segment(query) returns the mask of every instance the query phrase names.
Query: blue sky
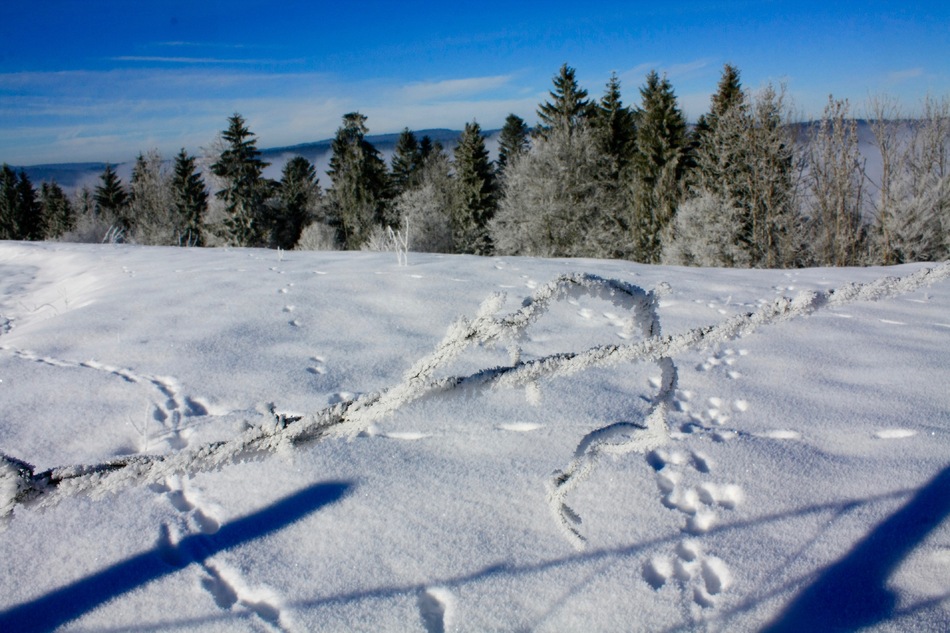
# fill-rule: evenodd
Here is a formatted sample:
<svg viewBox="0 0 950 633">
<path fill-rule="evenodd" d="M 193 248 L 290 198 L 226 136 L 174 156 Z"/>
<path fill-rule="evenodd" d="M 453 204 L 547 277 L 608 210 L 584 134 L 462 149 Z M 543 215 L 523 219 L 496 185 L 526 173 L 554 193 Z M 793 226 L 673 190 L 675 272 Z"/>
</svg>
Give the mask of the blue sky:
<svg viewBox="0 0 950 633">
<path fill-rule="evenodd" d="M 209 145 L 234 111 L 243 114 L 262 148 L 313 141 L 333 136 L 343 114 L 357 109 L 367 115 L 371 134 L 437 127 L 459 128 L 475 119 L 486 129 L 500 127 L 509 111 L 532 123 L 562 62 L 575 67 L 580 84 L 597 98 L 613 70 L 620 76 L 626 104 L 638 102 L 638 89 L 649 69 L 667 74 L 690 120 L 705 112 L 724 63 L 736 64 L 748 89 L 784 82 L 803 118 L 819 115 L 830 94 L 848 99 L 861 115 L 869 95 L 889 94 L 899 100 L 904 111 L 913 114 L 926 95 L 950 96 L 950 9 L 945 2 L 756 1 L 598 2 L 430 2 L 206 0 L 136 2 L 107 0 L 40 0 L 7 4 L 0 20 L 0 162 L 21 165 L 52 162 L 125 161 L 152 147 L 170 156 L 183 146 L 194 153 Z"/>
</svg>

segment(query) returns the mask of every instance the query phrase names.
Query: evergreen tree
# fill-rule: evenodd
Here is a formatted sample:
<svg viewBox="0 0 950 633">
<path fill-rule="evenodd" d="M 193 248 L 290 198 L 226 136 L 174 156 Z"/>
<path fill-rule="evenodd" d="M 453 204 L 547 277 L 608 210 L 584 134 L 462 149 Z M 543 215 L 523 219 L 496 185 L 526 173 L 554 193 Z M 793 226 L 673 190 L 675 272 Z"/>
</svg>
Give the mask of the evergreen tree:
<svg viewBox="0 0 950 633">
<path fill-rule="evenodd" d="M 661 79 L 655 71 L 651 71 L 640 90 L 642 103 L 636 112 L 637 126 L 636 147 L 631 164 L 630 193 L 634 217 L 633 236 L 633 259 L 647 263 L 658 263 L 661 253 L 661 241 L 682 197 L 684 175 L 687 164 L 687 128 L 685 118 L 678 106 L 672 86 L 665 77 Z"/>
<path fill-rule="evenodd" d="M 76 215 L 70 202 L 62 189 L 56 182 L 42 183 L 40 191 L 40 203 L 43 209 L 43 213 L 47 221 L 47 238 L 57 238 L 73 230 L 76 226 Z"/>
<path fill-rule="evenodd" d="M 269 221 L 266 203 L 272 192 L 274 184 L 262 176 L 263 171 L 269 164 L 259 159 L 260 153 L 256 147 L 255 135 L 250 132 L 240 114 L 235 113 L 228 119 L 229 127 L 220 134 L 226 146 L 215 163 L 211 165 L 212 172 L 224 181 L 224 188 L 215 195 L 226 204 L 228 216 L 226 223 L 231 240 L 239 246 L 256 246 L 264 243 Z"/>
<path fill-rule="evenodd" d="M 0 174 L 0 239 L 7 240 L 19 239 L 17 191 L 18 179 L 16 173 L 5 163 Z"/>
<path fill-rule="evenodd" d="M 398 138 L 391 163 L 391 168 L 393 195 L 397 196 L 416 184 L 424 159 L 420 146 L 413 132 L 406 127 Z"/>
<path fill-rule="evenodd" d="M 623 105 L 620 90 L 620 82 L 614 72 L 610 78 L 606 87 L 605 93 L 595 110 L 594 124 L 602 139 L 603 151 L 609 155 L 614 162 L 616 174 L 620 174 L 628 167 L 636 147 L 636 122 L 634 114 L 629 108 Z"/>
<path fill-rule="evenodd" d="M 17 211 L 18 239 L 34 241 L 40 241 L 46 238 L 48 230 L 46 219 L 42 208 L 37 199 L 35 190 L 27 174 L 21 169 L 16 189 L 17 195 Z"/>
<path fill-rule="evenodd" d="M 280 208 L 277 214 L 273 235 L 273 243 L 279 248 L 289 250 L 295 247 L 305 226 L 313 220 L 315 209 L 320 197 L 320 190 L 315 168 L 306 158 L 298 156 L 293 158 L 284 165 L 278 191 Z"/>
<path fill-rule="evenodd" d="M 537 112 L 539 123 L 538 133 L 542 136 L 546 136 L 553 129 L 573 130 L 581 123 L 592 116 L 594 109 L 587 97 L 588 93 L 578 85 L 575 76 L 575 69 L 565 64 L 560 68 L 559 74 L 553 79 L 554 90 L 549 92 L 552 101 L 541 104 Z"/>
<path fill-rule="evenodd" d="M 95 209 L 97 216 L 118 229 L 127 232 L 132 228 L 132 220 L 129 214 L 129 195 L 125 189 L 111 165 L 107 165 L 100 177 L 101 184 L 95 187 L 94 193 Z"/>
<path fill-rule="evenodd" d="M 492 246 L 488 225 L 495 213 L 497 203 L 494 176 L 479 124 L 474 122 L 465 125 L 454 152 L 456 195 L 452 215 L 453 238 L 456 252 L 486 255 L 492 253 Z"/>
<path fill-rule="evenodd" d="M 507 117 L 500 133 L 497 166 L 498 175 L 502 175 L 512 160 L 521 155 L 529 148 L 529 130 L 527 124 L 518 116 L 512 113 Z"/>
<path fill-rule="evenodd" d="M 196 170 L 195 157 L 190 157 L 183 147 L 176 157 L 170 184 L 172 202 L 174 213 L 174 225 L 178 244 L 182 246 L 205 246 L 204 218 L 208 208 L 208 193 L 200 174 Z"/>
<path fill-rule="evenodd" d="M 386 166 L 375 147 L 364 138 L 367 132 L 365 116 L 359 113 L 350 113 L 343 116 L 343 125 L 339 128 L 331 146 L 332 152 L 329 175 L 333 184 L 328 192 L 328 220 L 337 230 L 339 241 L 345 249 L 358 249 L 368 240 L 375 226 L 398 226 L 398 219 L 391 217 L 389 207 L 390 191 Z"/>
</svg>

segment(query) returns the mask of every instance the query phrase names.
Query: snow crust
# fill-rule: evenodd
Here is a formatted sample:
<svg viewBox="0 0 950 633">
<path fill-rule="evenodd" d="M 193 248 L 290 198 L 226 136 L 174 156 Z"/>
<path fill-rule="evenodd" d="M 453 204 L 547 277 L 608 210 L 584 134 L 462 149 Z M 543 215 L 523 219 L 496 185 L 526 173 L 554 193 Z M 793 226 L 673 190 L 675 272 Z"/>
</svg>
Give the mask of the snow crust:
<svg viewBox="0 0 950 633">
<path fill-rule="evenodd" d="M 947 630 L 950 619 L 950 265 L 754 272 L 660 267 L 613 261 L 409 255 L 407 267 L 388 254 L 1 243 L 0 248 L 0 510 L 0 630 L 554 631 Z"/>
</svg>

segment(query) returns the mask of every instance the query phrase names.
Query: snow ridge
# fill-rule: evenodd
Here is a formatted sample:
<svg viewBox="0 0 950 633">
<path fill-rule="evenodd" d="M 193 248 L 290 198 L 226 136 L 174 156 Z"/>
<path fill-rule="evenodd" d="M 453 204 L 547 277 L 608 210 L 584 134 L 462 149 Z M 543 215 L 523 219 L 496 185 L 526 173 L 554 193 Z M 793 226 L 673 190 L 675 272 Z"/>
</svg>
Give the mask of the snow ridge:
<svg viewBox="0 0 950 633">
<path fill-rule="evenodd" d="M 901 278 L 886 277 L 864 284 L 853 283 L 834 290 L 799 293 L 794 299 L 782 297 L 751 312 L 731 317 L 719 323 L 693 329 L 674 335 L 661 335 L 656 300 L 665 290 L 665 284 L 653 292 L 619 281 L 583 274 L 563 275 L 539 288 L 514 314 L 494 317 L 503 304 L 504 295 L 491 295 L 471 320 L 459 319 L 433 353 L 417 362 L 400 383 L 386 390 L 344 401 L 307 416 L 288 416 L 271 409 L 272 419 L 231 439 L 173 453 L 124 456 L 98 464 L 63 466 L 37 473 L 31 464 L 0 453 L 0 516 L 10 515 L 18 504 L 51 505 L 70 495 L 87 494 L 97 498 L 129 486 L 163 482 L 167 477 L 217 469 L 228 464 L 255 459 L 329 437 L 354 437 L 375 421 L 416 400 L 459 389 L 532 388 L 539 380 L 574 374 L 589 368 L 628 362 L 656 362 L 663 376 L 643 426 L 632 423 L 610 424 L 582 438 L 568 467 L 555 475 L 549 495 L 552 508 L 571 539 L 579 546 L 584 542 L 576 526 L 580 520 L 563 500 L 595 465 L 599 455 L 612 452 L 649 452 L 668 440 L 665 414 L 671 403 L 678 376 L 672 359 L 688 350 L 703 349 L 741 337 L 768 325 L 800 317 L 827 307 L 887 299 L 950 277 L 950 261 Z M 581 352 L 564 352 L 524 361 L 516 342 L 554 301 L 581 295 L 599 297 L 629 311 L 628 329 L 639 328 L 645 337 L 637 343 L 596 346 Z M 433 377 L 435 371 L 463 353 L 471 345 L 499 346 L 506 345 L 511 354 L 511 365 L 485 369 L 466 376 Z"/>
</svg>

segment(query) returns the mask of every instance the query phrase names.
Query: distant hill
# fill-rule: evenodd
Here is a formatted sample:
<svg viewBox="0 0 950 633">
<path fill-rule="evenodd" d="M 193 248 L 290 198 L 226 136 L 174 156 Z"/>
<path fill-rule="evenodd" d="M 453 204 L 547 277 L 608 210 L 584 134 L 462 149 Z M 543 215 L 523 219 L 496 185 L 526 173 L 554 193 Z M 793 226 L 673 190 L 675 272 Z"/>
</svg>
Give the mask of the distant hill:
<svg viewBox="0 0 950 633">
<path fill-rule="evenodd" d="M 40 182 L 55 181 L 69 193 L 85 185 L 91 187 L 98 183 L 99 176 L 106 167 L 106 163 L 87 162 L 83 163 L 66 163 L 25 166 L 12 166 L 17 171 L 24 170 L 37 188 Z M 264 175 L 270 178 L 279 179 L 284 164 L 295 156 L 303 156 L 314 164 L 320 179 L 320 184 L 325 187 L 329 185 L 329 179 L 325 174 L 329 166 L 332 138 L 295 145 L 261 149 L 262 159 L 270 163 Z M 426 135 L 434 142 L 441 143 L 448 152 L 454 148 L 461 131 L 440 128 L 412 131 L 420 141 Z M 367 135 L 366 140 L 373 144 L 388 164 L 391 159 L 400 133 Z M 134 160 L 113 165 L 120 178 L 127 183 L 130 178 Z M 496 151 L 499 130 L 484 131 L 487 147 L 493 156 Z M 167 163 L 171 164 L 173 157 L 168 157 Z"/>
</svg>

